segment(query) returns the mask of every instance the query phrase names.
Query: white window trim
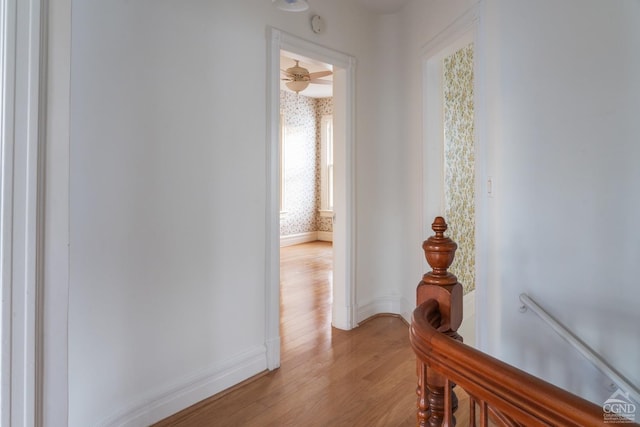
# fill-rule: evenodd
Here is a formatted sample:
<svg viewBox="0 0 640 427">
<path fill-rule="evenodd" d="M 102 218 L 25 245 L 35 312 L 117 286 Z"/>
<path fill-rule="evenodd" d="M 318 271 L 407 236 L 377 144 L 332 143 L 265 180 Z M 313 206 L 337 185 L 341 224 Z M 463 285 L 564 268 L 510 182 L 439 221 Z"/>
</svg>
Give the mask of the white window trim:
<svg viewBox="0 0 640 427">
<path fill-rule="evenodd" d="M 285 149 L 286 145 L 287 132 L 286 123 L 286 118 L 285 114 L 281 111 L 280 116 L 279 138 L 280 142 L 280 213 L 280 217 L 281 219 L 287 215 L 286 206 L 286 159 L 285 155 L 286 151 Z"/>
<path fill-rule="evenodd" d="M 328 165 L 328 157 L 334 158 L 329 150 L 332 149 L 333 133 L 333 115 L 322 115 L 320 127 L 321 147 L 320 170 L 320 176 L 321 186 L 320 190 L 321 194 L 321 206 L 319 212 L 321 217 L 333 217 L 333 206 L 331 202 L 332 187 L 333 183 L 331 179 L 332 175 L 330 171 L 333 167 L 333 161 Z M 331 145 L 328 145 L 329 141 L 331 141 Z"/>
</svg>

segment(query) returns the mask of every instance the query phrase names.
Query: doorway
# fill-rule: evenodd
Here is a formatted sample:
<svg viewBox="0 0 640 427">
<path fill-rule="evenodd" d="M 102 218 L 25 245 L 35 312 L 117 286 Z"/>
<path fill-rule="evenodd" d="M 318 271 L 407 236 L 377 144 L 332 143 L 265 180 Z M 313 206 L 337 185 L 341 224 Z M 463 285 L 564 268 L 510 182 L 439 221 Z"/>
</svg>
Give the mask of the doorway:
<svg viewBox="0 0 640 427">
<path fill-rule="evenodd" d="M 333 199 L 333 101 L 332 68 L 329 64 L 281 50 L 280 70 L 282 70 L 280 97 L 280 224 L 281 246 L 288 246 L 317 240 L 332 241 Z M 299 82 L 307 86 L 303 88 L 297 86 Z"/>
<path fill-rule="evenodd" d="M 270 27 L 268 32 L 267 79 L 267 210 L 265 312 L 265 343 L 267 351 L 267 369 L 274 369 L 280 366 L 280 297 L 279 293 L 280 233 L 280 51 L 284 50 L 293 54 L 314 59 L 333 66 L 333 108 L 334 166 L 333 277 L 332 327 L 348 330 L 355 326 L 355 298 L 353 261 L 355 250 L 354 157 L 353 153 L 354 141 L 354 119 L 355 61 L 352 57 L 305 40 Z"/>
<path fill-rule="evenodd" d="M 467 343 L 473 346 L 481 343 L 476 313 L 476 294 L 479 300 L 484 294 L 484 227 L 486 215 L 485 173 L 484 168 L 486 155 L 478 127 L 481 122 L 481 108 L 478 79 L 477 42 L 478 10 L 476 6 L 464 14 L 423 48 L 424 104 L 425 108 L 424 149 L 424 229 L 427 233 L 434 217 L 440 215 L 445 217 L 449 226 L 449 236 L 458 243 L 458 250 L 451 269 L 465 289 L 463 323 L 459 330 Z"/>
<path fill-rule="evenodd" d="M 304 342 L 307 347 L 320 344 L 331 332 L 333 265 L 332 228 L 333 206 L 333 98 L 332 67 L 328 64 L 282 50 L 280 58 L 281 81 L 280 102 L 280 308 L 281 363 L 285 366 L 295 352 L 295 348 Z"/>
</svg>

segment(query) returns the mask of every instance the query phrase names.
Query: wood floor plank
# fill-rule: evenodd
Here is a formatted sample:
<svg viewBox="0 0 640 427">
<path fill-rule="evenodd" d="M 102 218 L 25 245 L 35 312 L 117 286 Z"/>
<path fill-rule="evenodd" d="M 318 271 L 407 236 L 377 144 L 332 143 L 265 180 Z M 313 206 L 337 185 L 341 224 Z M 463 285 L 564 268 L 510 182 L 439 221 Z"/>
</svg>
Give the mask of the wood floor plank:
<svg viewBox="0 0 640 427">
<path fill-rule="evenodd" d="M 221 396 L 214 396 L 156 424 L 155 427 L 267 427 L 271 426 L 338 427 L 378 426 L 383 427 L 407 427 L 415 425 L 416 386 L 415 359 L 409 343 L 407 325 L 398 317 L 375 317 L 351 331 L 342 331 L 331 327 L 331 277 L 332 251 L 331 244 L 326 242 L 314 242 L 281 249 L 281 367 Z M 469 404 L 461 401 L 461 407 Z"/>
</svg>

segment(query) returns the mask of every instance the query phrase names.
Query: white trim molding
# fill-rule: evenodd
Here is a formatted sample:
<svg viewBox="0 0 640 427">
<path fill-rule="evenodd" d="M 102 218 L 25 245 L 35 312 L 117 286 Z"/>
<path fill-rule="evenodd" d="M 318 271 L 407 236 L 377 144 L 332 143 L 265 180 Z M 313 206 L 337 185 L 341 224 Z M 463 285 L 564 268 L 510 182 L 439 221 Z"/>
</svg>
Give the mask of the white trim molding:
<svg viewBox="0 0 640 427">
<path fill-rule="evenodd" d="M 198 402 L 216 394 L 261 372 L 266 370 L 265 359 L 265 348 L 260 346 L 240 354 L 228 361 L 212 367 L 205 371 L 182 380 L 163 389 L 154 391 L 143 397 L 126 408 L 99 423 L 99 427 L 134 427 L 156 423 Z"/>
<path fill-rule="evenodd" d="M 266 198 L 265 227 L 266 231 L 265 248 L 265 337 L 267 364 L 267 368 L 272 370 L 280 367 L 280 346 L 279 311 L 272 308 L 279 307 L 279 300 L 280 296 L 279 283 L 280 270 L 279 265 L 279 213 L 281 201 L 280 188 L 280 133 L 281 125 L 279 103 L 280 81 L 274 77 L 279 72 L 281 35 L 280 31 L 273 31 L 269 28 L 267 33 L 267 109 L 266 132 L 267 136 L 266 147 Z"/>
<path fill-rule="evenodd" d="M 404 309 L 409 305 L 405 299 L 399 294 L 394 294 L 390 295 L 386 295 L 377 297 L 358 307 L 357 318 L 359 323 L 377 314 L 383 313 L 394 314 L 401 314 L 406 320 L 406 316 L 404 314 Z M 411 312 L 412 312 L 416 305 L 412 305 Z M 409 316 L 408 322 L 410 322 L 411 317 Z"/>
<path fill-rule="evenodd" d="M 422 58 L 428 58 L 438 54 L 446 50 L 466 33 L 470 31 L 475 32 L 480 16 L 480 7 L 478 3 L 470 8 L 421 47 Z"/>
<path fill-rule="evenodd" d="M 318 240 L 318 234 L 317 230 L 312 232 L 300 233 L 296 234 L 281 236 L 280 239 L 280 247 L 290 246 L 305 243 L 316 241 Z"/>
<path fill-rule="evenodd" d="M 68 324 L 69 294 L 69 243 L 70 217 L 69 213 L 70 135 L 71 38 L 71 0 L 47 0 L 47 57 L 47 110 L 45 184 L 45 191 L 44 282 L 45 296 L 43 306 L 44 340 L 43 349 L 43 426 L 68 426 Z"/>
<path fill-rule="evenodd" d="M 333 234 L 332 232 L 324 231 L 318 231 L 317 234 L 317 241 L 333 242 Z"/>
<path fill-rule="evenodd" d="M 281 236 L 280 239 L 280 247 L 284 247 L 289 246 L 316 241 L 333 242 L 333 233 L 325 231 L 314 231 L 312 232 L 300 233 L 296 234 Z"/>
<path fill-rule="evenodd" d="M 1 388 L 0 392 L 1 414 L 0 425 L 10 427 L 42 425 L 42 295 L 43 271 L 42 267 L 43 233 L 43 204 L 44 154 L 46 54 L 46 4 L 44 0 L 0 0 L 0 66 L 1 80 L 0 97 L 2 104 L 0 147 L 2 182 L 0 190 L 0 274 L 2 278 L 1 335 L 2 349 L 0 361 Z"/>
</svg>

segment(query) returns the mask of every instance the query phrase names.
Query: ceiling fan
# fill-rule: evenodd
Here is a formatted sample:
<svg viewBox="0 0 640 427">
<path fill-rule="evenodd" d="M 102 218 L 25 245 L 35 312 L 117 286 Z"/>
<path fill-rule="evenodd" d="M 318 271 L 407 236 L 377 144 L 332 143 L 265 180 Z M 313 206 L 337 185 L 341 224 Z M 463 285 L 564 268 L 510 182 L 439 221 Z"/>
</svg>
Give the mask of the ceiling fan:
<svg viewBox="0 0 640 427">
<path fill-rule="evenodd" d="M 284 76 L 282 80 L 286 81 L 286 86 L 293 91 L 297 93 L 307 88 L 309 84 L 325 84 L 329 85 L 333 82 L 326 80 L 320 80 L 321 77 L 325 77 L 331 75 L 333 71 L 327 70 L 309 73 L 309 70 L 299 65 L 299 60 L 295 60 L 295 65 L 285 70 L 281 70 Z"/>
</svg>

